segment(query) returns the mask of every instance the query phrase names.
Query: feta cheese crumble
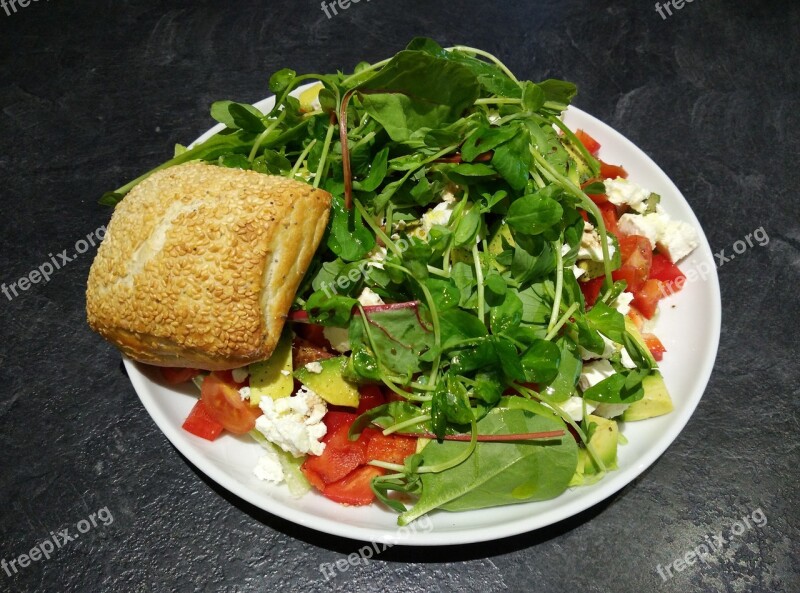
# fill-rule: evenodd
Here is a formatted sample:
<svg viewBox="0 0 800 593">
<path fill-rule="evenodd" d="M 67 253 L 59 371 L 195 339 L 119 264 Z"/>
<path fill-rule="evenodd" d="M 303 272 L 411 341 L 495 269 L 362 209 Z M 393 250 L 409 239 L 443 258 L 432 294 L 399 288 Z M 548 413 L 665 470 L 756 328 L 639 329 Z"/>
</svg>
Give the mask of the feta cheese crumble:
<svg viewBox="0 0 800 593">
<path fill-rule="evenodd" d="M 421 221 L 425 233 L 429 233 L 434 225 L 447 226 L 456 206 L 456 202 L 454 198 L 452 201 L 444 201 L 438 204 L 433 208 L 423 213 Z"/>
<path fill-rule="evenodd" d="M 579 386 L 583 392 L 609 377 L 615 373 L 613 368 L 608 360 L 602 359 L 584 365 L 579 381 Z"/>
<path fill-rule="evenodd" d="M 330 344 L 332 348 L 338 352 L 343 353 L 349 352 L 351 350 L 351 346 L 349 342 L 349 330 L 344 328 L 325 326 L 323 330 L 323 334 Z"/>
<path fill-rule="evenodd" d="M 256 466 L 252 469 L 255 476 L 262 480 L 280 484 L 284 479 L 284 472 L 277 452 L 270 448 L 265 448 L 264 453 L 259 459 Z"/>
<path fill-rule="evenodd" d="M 623 178 L 619 177 L 615 179 L 608 179 L 604 181 L 605 190 L 609 201 L 616 206 L 622 206 L 626 205 L 636 212 L 643 213 L 647 207 L 647 202 L 651 192 L 632 182 Z"/>
<path fill-rule="evenodd" d="M 600 234 L 591 223 L 587 221 L 584 225 L 583 233 L 577 257 L 578 260 L 589 259 L 598 262 L 603 262 L 603 255 Z M 614 257 L 615 249 L 612 239 L 607 236 L 608 249 L 609 253 L 609 257 Z"/>
<path fill-rule="evenodd" d="M 578 422 L 582 421 L 583 417 L 583 398 L 577 396 L 573 396 L 565 401 L 558 404 L 563 411 L 571 417 L 573 421 Z M 587 414 L 593 413 L 597 406 L 587 400 L 586 403 L 586 408 Z"/>
<path fill-rule="evenodd" d="M 251 393 L 251 389 L 249 386 L 245 386 L 238 389 L 240 397 L 243 401 L 248 400 L 249 400 Z"/>
<path fill-rule="evenodd" d="M 385 304 L 381 297 L 376 293 L 368 287 L 365 287 L 359 296 L 357 300 L 364 306 L 368 306 L 381 305 Z"/>
<path fill-rule="evenodd" d="M 256 429 L 263 434 L 266 439 L 297 458 L 305 454 L 321 455 L 326 445 L 318 441 L 326 434 L 326 425 L 321 421 L 327 410 L 325 403 L 316 393 L 304 386 L 295 395 L 274 400 L 269 397 L 262 398 L 259 405 L 264 414 L 256 419 Z"/>
<path fill-rule="evenodd" d="M 318 361 L 313 361 L 304 365 L 306 370 L 312 373 L 317 374 L 321 374 L 323 370 L 322 364 Z"/>
<path fill-rule="evenodd" d="M 248 369 L 245 367 L 232 370 L 232 377 L 234 382 L 239 383 L 244 383 L 249 375 Z"/>
</svg>

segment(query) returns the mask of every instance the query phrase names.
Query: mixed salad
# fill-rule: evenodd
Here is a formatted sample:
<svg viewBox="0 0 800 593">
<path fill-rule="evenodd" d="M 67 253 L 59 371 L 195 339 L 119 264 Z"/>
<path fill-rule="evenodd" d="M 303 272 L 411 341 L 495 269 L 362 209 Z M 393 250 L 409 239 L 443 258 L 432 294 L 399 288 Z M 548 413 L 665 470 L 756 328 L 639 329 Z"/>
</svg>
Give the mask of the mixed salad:
<svg viewBox="0 0 800 593">
<path fill-rule="evenodd" d="M 691 225 L 670 219 L 659 205 L 659 196 L 629 181 L 624 167 L 603 162 L 601 146 L 583 130 L 570 130 L 560 119 L 577 90 L 569 81 L 520 81 L 499 59 L 481 50 L 465 47 L 444 48 L 421 37 L 389 60 L 357 66 L 353 73 L 298 75 L 289 69 L 276 72 L 268 82 L 276 103 L 266 114 L 247 104 L 220 100 L 210 111 L 227 128 L 192 148 L 177 147 L 175 157 L 157 169 L 196 159 L 304 180 L 333 194 L 329 229 L 295 298 L 282 338 L 271 358 L 242 369 L 209 373 L 188 369 L 161 369 L 168 383 L 195 380 L 202 394 L 183 426 L 196 436 L 212 440 L 222 433 L 249 434 L 265 447 L 254 474 L 267 481 L 283 482 L 298 496 L 313 488 L 327 498 L 348 505 L 382 504 L 398 512 L 401 526 L 435 509 L 459 511 L 554 498 L 570 487 L 591 484 L 616 467 L 617 447 L 625 441 L 618 424 L 668 413 L 673 405 L 657 366 L 666 349 L 650 330 L 661 299 L 681 289 L 685 277 L 675 264 L 698 245 Z M 146 175 L 102 198 L 112 205 Z"/>
</svg>

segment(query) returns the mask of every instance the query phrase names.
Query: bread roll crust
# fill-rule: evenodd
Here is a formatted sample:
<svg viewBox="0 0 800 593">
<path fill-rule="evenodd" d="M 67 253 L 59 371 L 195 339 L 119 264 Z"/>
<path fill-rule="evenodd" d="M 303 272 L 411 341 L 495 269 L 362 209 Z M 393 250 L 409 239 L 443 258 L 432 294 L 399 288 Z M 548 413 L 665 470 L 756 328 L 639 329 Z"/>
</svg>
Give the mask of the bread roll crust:
<svg viewBox="0 0 800 593">
<path fill-rule="evenodd" d="M 133 359 L 150 364 L 218 370 L 234 368 L 267 358 L 275 348 L 297 289 L 326 229 L 329 213 L 331 194 L 291 179 L 200 163 L 189 163 L 157 172 L 136 186 L 116 208 L 89 274 L 87 293 L 87 318 L 91 327 Z"/>
</svg>

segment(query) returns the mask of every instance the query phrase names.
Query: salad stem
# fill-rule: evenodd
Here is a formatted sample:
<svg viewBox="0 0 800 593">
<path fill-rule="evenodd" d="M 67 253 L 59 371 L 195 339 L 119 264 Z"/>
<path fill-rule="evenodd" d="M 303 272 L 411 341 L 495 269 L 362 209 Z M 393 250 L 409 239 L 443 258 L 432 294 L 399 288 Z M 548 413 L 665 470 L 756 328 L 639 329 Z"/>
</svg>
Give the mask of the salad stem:
<svg viewBox="0 0 800 593">
<path fill-rule="evenodd" d="M 334 124 L 332 121 L 328 127 L 321 157 L 315 176 L 313 186 L 315 189 L 319 187 L 319 184 L 322 178 L 322 174 L 327 163 L 327 159 L 334 130 Z"/>
<path fill-rule="evenodd" d="M 370 227 L 373 231 L 382 241 L 387 248 L 392 250 L 392 252 L 400 258 L 402 257 L 402 252 L 393 241 L 374 220 L 364 206 L 360 203 L 358 199 L 354 199 L 353 202 L 357 210 L 361 214 L 362 218 Z"/>
<path fill-rule="evenodd" d="M 252 148 L 248 157 L 249 162 L 253 162 L 262 143 L 268 136 L 273 131 L 281 124 L 287 113 L 285 109 L 280 112 L 278 117 L 258 136 Z"/>
<path fill-rule="evenodd" d="M 500 68 L 509 78 L 517 84 L 519 84 L 519 81 L 510 69 L 501 61 L 497 57 L 490 53 L 479 49 L 466 46 L 458 45 L 446 49 L 449 51 L 461 51 L 478 55 L 487 58 Z"/>
<path fill-rule="evenodd" d="M 476 105 L 509 104 L 521 104 L 522 100 L 515 98 L 493 97 L 487 98 L 481 98 L 477 99 L 474 103 Z"/>
<path fill-rule="evenodd" d="M 553 309 L 552 309 L 548 327 L 548 335 L 550 335 L 557 321 L 558 314 L 560 310 L 563 288 L 563 261 L 562 248 L 563 234 L 559 237 L 559 241 L 556 245 L 555 253 L 556 257 L 556 282 Z"/>
<path fill-rule="evenodd" d="M 575 311 L 578 308 L 579 304 L 577 302 L 572 304 L 547 334 L 544 339 L 549 341 L 553 339 L 557 335 L 561 328 Z"/>
<path fill-rule="evenodd" d="M 477 245 L 476 243 L 472 248 L 472 254 L 476 272 L 477 293 L 478 299 L 478 316 L 481 322 L 485 324 L 485 318 L 484 311 L 485 305 L 484 282 L 484 278 Z"/>
<path fill-rule="evenodd" d="M 303 151 L 299 156 L 292 169 L 290 175 L 292 178 L 296 177 L 298 173 L 301 166 L 313 147 L 317 143 L 317 139 L 313 139 Z"/>
<path fill-rule="evenodd" d="M 412 426 L 419 423 L 427 422 L 431 419 L 430 415 L 425 414 L 404 421 L 396 424 L 387 428 L 383 430 L 382 434 L 386 436 L 401 430 L 409 426 Z"/>
</svg>

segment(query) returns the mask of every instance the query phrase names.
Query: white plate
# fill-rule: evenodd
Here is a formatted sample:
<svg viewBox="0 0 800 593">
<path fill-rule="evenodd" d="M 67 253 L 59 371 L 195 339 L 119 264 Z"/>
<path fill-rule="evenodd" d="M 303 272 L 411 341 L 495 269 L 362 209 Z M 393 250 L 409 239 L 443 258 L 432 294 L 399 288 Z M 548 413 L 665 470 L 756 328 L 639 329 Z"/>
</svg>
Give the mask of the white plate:
<svg viewBox="0 0 800 593">
<path fill-rule="evenodd" d="M 205 441 L 182 430 L 181 426 L 196 400 L 189 387 L 177 389 L 167 387 L 154 380 L 153 370 L 125 359 L 130 379 L 143 404 L 158 426 L 177 449 L 204 473 L 226 489 L 259 508 L 305 527 L 344 537 L 367 541 L 409 545 L 450 545 L 493 540 L 541 528 L 574 515 L 600 502 L 631 482 L 660 456 L 680 433 L 698 404 L 711 374 L 719 342 L 721 301 L 713 254 L 697 220 L 681 192 L 651 159 L 622 135 L 583 111 L 570 107 L 564 119 L 572 129 L 582 128 L 602 144 L 601 156 L 608 162 L 623 164 L 632 180 L 662 196 L 662 204 L 671 217 L 691 223 L 700 235 L 700 247 L 680 265 L 684 272 L 705 270 L 704 277 L 688 282 L 680 293 L 663 301 L 656 331 L 668 351 L 660 365 L 675 405 L 675 411 L 668 415 L 624 426 L 624 433 L 629 442 L 619 450 L 619 468 L 593 486 L 572 489 L 552 500 L 458 513 L 436 512 L 408 527 L 397 528 L 396 514 L 376 504 L 368 507 L 344 507 L 312 492 L 300 499 L 291 498 L 285 486 L 276 486 L 258 480 L 251 471 L 261 453 L 261 447 L 247 437 L 222 436 L 214 442 Z M 264 111 L 272 108 L 274 99 L 270 98 L 255 105 Z M 202 141 L 223 128 L 220 124 L 197 140 Z"/>
</svg>

